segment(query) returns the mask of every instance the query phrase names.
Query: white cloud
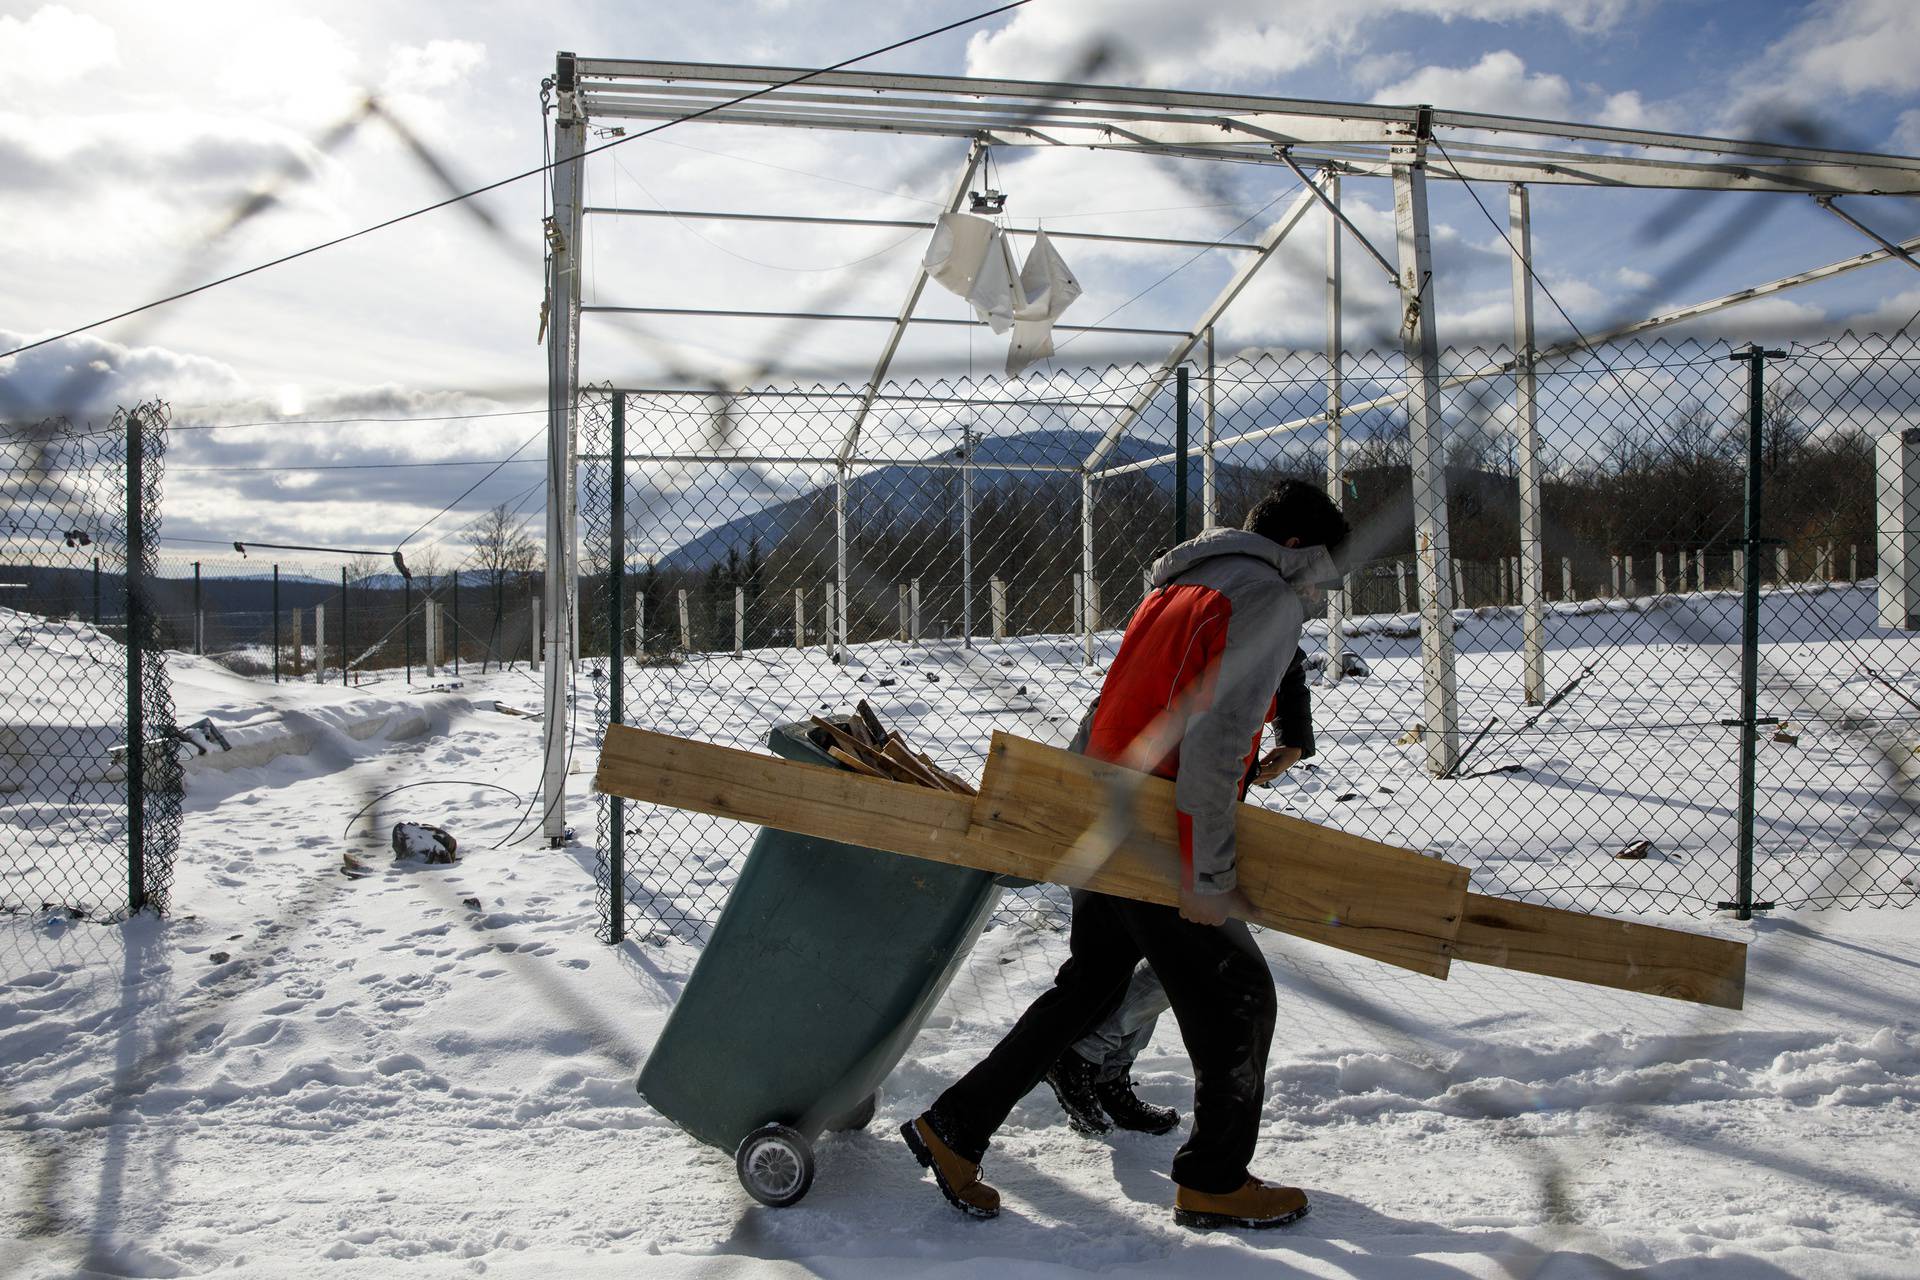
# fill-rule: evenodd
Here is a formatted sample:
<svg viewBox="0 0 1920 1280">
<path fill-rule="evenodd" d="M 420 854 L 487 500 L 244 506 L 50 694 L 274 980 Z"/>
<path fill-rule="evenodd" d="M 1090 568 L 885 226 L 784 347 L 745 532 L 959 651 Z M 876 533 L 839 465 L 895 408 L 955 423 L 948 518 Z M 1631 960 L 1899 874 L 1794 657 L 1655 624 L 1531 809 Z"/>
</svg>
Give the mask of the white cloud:
<svg viewBox="0 0 1920 1280">
<path fill-rule="evenodd" d="M 1566 78 L 1550 73 L 1529 73 L 1523 60 L 1510 50 L 1489 51 L 1474 66 L 1459 68 L 1429 66 L 1396 83 L 1383 88 L 1372 98 L 1376 102 L 1401 104 L 1428 103 L 1447 109 L 1484 111 L 1499 114 L 1550 119 L 1568 118 L 1574 93 Z"/>
<path fill-rule="evenodd" d="M 1908 155 L 1920 155 L 1920 107 L 1903 112 L 1896 125 L 1890 145 L 1901 153 Z"/>
<path fill-rule="evenodd" d="M 1166 87 L 1214 88 L 1223 84 L 1272 83 L 1274 77 L 1326 56 L 1364 55 L 1369 27 L 1397 14 L 1494 22 L 1531 16 L 1550 16 L 1581 32 L 1606 29 L 1634 6 L 1633 0 L 1354 0 L 1338 5 L 1309 0 L 1220 0 L 1203 7 L 1169 5 L 1160 0 L 1056 0 L 1019 11 L 1004 27 L 972 36 L 966 49 L 969 75 L 1049 79 L 1068 75 L 1097 47 L 1110 55 L 1095 77 L 1106 82 L 1131 81 Z"/>
<path fill-rule="evenodd" d="M 0 15 L 0 86 L 11 84 L 41 87 L 68 82 L 118 63 L 117 42 L 113 30 L 97 19 L 55 4 L 43 6 L 26 19 Z"/>
<path fill-rule="evenodd" d="M 1920 7 L 1911 0 L 1827 0 L 1812 6 L 1807 18 L 1774 47 L 1773 54 L 1787 58 L 1794 81 L 1820 87 L 1821 93 L 1909 92 L 1920 88 L 1920 62 L 1914 55 L 1920 47 Z"/>
<path fill-rule="evenodd" d="M 1621 128 L 1670 131 L 1679 129 L 1683 122 L 1679 114 L 1672 108 L 1664 104 L 1646 102 L 1638 91 L 1624 91 L 1606 95 L 1597 115 L 1598 123 Z"/>
<path fill-rule="evenodd" d="M 423 45 L 406 45 L 395 48 L 389 55 L 385 87 L 388 92 L 427 92 L 447 88 L 465 79 L 486 64 L 486 47 L 478 42 L 454 39 L 435 39 Z"/>
</svg>

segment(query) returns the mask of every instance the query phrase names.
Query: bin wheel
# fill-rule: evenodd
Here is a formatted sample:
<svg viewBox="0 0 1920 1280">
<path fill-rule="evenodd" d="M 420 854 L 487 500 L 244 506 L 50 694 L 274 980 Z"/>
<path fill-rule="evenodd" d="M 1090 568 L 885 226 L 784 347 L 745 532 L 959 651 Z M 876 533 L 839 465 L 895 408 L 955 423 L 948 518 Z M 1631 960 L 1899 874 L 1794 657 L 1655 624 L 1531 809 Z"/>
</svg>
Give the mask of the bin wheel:
<svg viewBox="0 0 1920 1280">
<path fill-rule="evenodd" d="M 736 1152 L 736 1171 L 745 1190 L 759 1202 L 774 1208 L 788 1207 L 802 1199 L 810 1188 L 815 1170 L 811 1143 L 797 1131 L 786 1124 L 772 1123 L 755 1130 L 743 1139 Z"/>
<path fill-rule="evenodd" d="M 871 1123 L 877 1112 L 878 1091 L 866 1097 L 851 1110 L 834 1119 L 827 1127 L 834 1132 L 850 1132 L 864 1130 Z"/>
</svg>

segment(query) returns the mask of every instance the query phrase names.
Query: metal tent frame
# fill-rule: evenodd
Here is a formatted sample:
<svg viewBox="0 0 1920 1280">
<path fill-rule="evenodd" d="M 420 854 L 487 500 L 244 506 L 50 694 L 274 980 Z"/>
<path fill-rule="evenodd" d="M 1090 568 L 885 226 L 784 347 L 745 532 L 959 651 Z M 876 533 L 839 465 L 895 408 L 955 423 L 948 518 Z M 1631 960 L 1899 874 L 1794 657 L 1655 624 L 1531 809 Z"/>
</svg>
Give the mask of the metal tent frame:
<svg viewBox="0 0 1920 1280">
<path fill-rule="evenodd" d="M 1405 406 L 1411 438 L 1427 762 L 1435 776 L 1448 776 L 1460 759 L 1443 441 L 1435 412 L 1443 389 L 1510 374 L 1517 384 L 1525 697 L 1537 703 L 1544 681 L 1541 503 L 1533 371 L 1538 362 L 1661 328 L 1892 259 L 1920 270 L 1920 237 L 1893 242 L 1838 206 L 1839 197 L 1920 194 L 1920 158 L 1438 109 L 1077 84 L 581 57 L 563 51 L 556 59 L 548 312 L 549 383 L 544 834 L 557 844 L 565 835 L 566 716 L 570 655 L 577 650 L 577 561 L 575 502 L 580 320 L 594 313 L 814 320 L 887 325 L 887 334 L 837 454 L 840 600 L 835 639 L 845 648 L 847 470 L 859 461 L 861 431 L 909 326 L 970 323 L 915 314 L 928 274 L 919 266 L 898 312 L 888 315 L 581 305 L 579 262 L 587 218 L 635 217 L 930 229 L 931 221 L 706 210 L 621 208 L 585 205 L 582 156 L 589 121 L 674 120 L 699 110 L 702 123 L 967 139 L 971 145 L 944 207 L 961 208 L 987 148 L 1076 147 L 1171 159 L 1283 166 L 1302 180 L 1302 192 L 1254 241 L 1210 241 L 1091 232 L 1048 232 L 1056 238 L 1183 247 L 1242 256 L 1233 275 L 1187 330 L 1061 325 L 1059 329 L 1170 337 L 1173 343 L 1078 468 L 1083 500 L 1100 480 L 1172 461 L 1174 455 L 1105 466 L 1109 452 L 1197 345 L 1208 353 L 1200 452 L 1204 523 L 1215 523 L 1214 459 L 1217 448 L 1323 425 L 1328 435 L 1328 489 L 1340 490 L 1342 417 L 1393 403 Z M 1810 198 L 1876 246 L 1858 255 L 1541 350 L 1535 344 L 1528 188 L 1534 185 L 1761 192 Z M 1327 208 L 1327 404 L 1324 412 L 1220 440 L 1214 436 L 1213 326 L 1315 206 Z M 1441 377 L 1427 199 L 1428 180 L 1507 183 L 1514 307 L 1514 359 Z M 1407 386 L 1361 404 L 1342 402 L 1342 241 L 1353 240 L 1399 290 Z M 1342 180 L 1390 179 L 1396 220 L 1392 260 L 1366 240 L 1339 210 Z M 1082 500 L 1081 552 L 1085 582 L 1093 582 L 1092 501 Z M 1344 592 L 1332 592 L 1329 636 L 1338 636 Z M 1093 661 L 1092 608 L 1081 618 L 1086 661 Z"/>
</svg>

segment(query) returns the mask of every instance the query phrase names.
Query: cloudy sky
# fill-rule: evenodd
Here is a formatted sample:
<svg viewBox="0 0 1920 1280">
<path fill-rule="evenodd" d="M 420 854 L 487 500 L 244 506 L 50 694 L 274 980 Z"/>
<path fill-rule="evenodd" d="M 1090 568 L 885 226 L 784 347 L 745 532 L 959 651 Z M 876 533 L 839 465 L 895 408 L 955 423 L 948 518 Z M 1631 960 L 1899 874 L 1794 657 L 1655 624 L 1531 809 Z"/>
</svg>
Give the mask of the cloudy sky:
<svg viewBox="0 0 1920 1280">
<path fill-rule="evenodd" d="M 538 85 L 562 47 L 584 54 L 816 67 L 989 7 L 988 3 L 712 0 L 702 5 L 445 3 L 0 0 L 0 349 L 61 331 L 443 197 L 422 150 L 463 186 L 537 166 L 543 144 Z M 487 219 L 451 208 L 0 364 L 0 415 L 17 420 L 77 398 L 76 417 L 157 395 L 173 403 L 177 425 L 266 424 L 176 433 L 166 512 L 170 538 L 395 544 L 518 446 L 525 451 L 416 539 L 456 546 L 463 523 L 500 500 L 538 510 L 541 351 L 540 182 L 530 179 L 479 200 Z M 1118 83 L 1439 106 L 1727 135 L 1818 136 L 1832 145 L 1920 154 L 1920 6 L 1906 0 L 1769 3 L 1762 0 L 1211 0 L 1038 0 L 1020 11 L 887 55 L 866 69 L 1055 79 L 1099 56 L 1097 79 Z M 1803 199 L 1537 188 L 1536 260 L 1557 301 L 1587 330 L 1846 256 L 1871 246 Z M 592 203 L 926 218 L 957 169 L 963 142 L 689 125 L 612 149 L 588 168 Z M 596 225 L 588 243 L 587 299 L 616 304 L 892 312 L 924 238 L 895 230 L 775 228 L 633 219 Z M 1201 238 L 1254 230 L 1293 197 L 1284 169 L 1130 162 L 1086 152 L 995 155 L 1017 224 Z M 870 363 L 883 332 L 874 326 L 593 320 L 585 335 L 583 376 L 652 385 L 688 370 L 843 378 Z M 1172 328 L 1187 325 L 1232 268 L 1222 254 L 1063 245 L 1088 291 L 1068 320 Z M 1509 323 L 1505 244 L 1456 185 L 1434 194 L 1439 333 L 1446 344 L 1498 342 Z M 1843 325 L 1890 330 L 1920 308 L 1920 278 L 1883 265 L 1732 313 L 1715 332 L 1819 333 Z M 1309 223 L 1219 328 L 1224 350 L 1319 342 L 1321 231 Z M 1003 348 L 973 330 L 918 333 L 901 356 L 921 376 L 994 366 Z M 1356 270 L 1347 295 L 1354 342 L 1391 333 L 1386 285 Z M 1386 184 L 1349 181 L 1345 197 L 1361 229 L 1390 242 Z M 1066 347 L 1065 364 L 1153 356 L 1161 342 L 1103 338 Z M 1916 233 L 1910 200 L 1853 199 L 1855 213 L 1897 238 Z M 921 313 L 960 316 L 964 304 L 930 292 Z M 272 206 L 229 227 L 243 201 L 265 191 Z M 1567 328 L 1543 300 L 1543 336 Z"/>
</svg>

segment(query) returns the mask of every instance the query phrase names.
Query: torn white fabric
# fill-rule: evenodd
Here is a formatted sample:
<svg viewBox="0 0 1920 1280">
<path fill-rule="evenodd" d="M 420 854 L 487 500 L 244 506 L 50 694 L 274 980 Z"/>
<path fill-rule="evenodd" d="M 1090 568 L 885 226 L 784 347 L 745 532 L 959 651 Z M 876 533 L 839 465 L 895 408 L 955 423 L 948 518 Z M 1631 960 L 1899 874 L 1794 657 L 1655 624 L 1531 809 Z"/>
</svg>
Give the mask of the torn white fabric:
<svg viewBox="0 0 1920 1280">
<path fill-rule="evenodd" d="M 1058 319 L 1083 292 L 1080 283 L 1052 245 L 1044 230 L 1038 230 L 1020 274 L 1020 281 L 1023 303 L 1016 311 L 1016 319 L 1051 322 Z"/>
<path fill-rule="evenodd" d="M 1043 231 L 1038 231 L 1020 274 L 1019 285 L 1020 298 L 1014 313 L 1013 337 L 1005 367 L 1009 375 L 1018 375 L 1038 361 L 1054 354 L 1051 335 L 1054 322 L 1083 292 L 1082 287 Z"/>
<path fill-rule="evenodd" d="M 996 229 L 992 220 L 959 213 L 950 212 L 941 214 L 925 254 L 924 263 L 930 279 L 964 299 L 969 296 Z"/>
<path fill-rule="evenodd" d="M 997 334 L 1007 332 L 1021 303 L 1019 269 L 1014 259 L 1010 238 L 1000 228 L 994 228 L 986 254 L 967 298 L 979 316 Z"/>
</svg>

